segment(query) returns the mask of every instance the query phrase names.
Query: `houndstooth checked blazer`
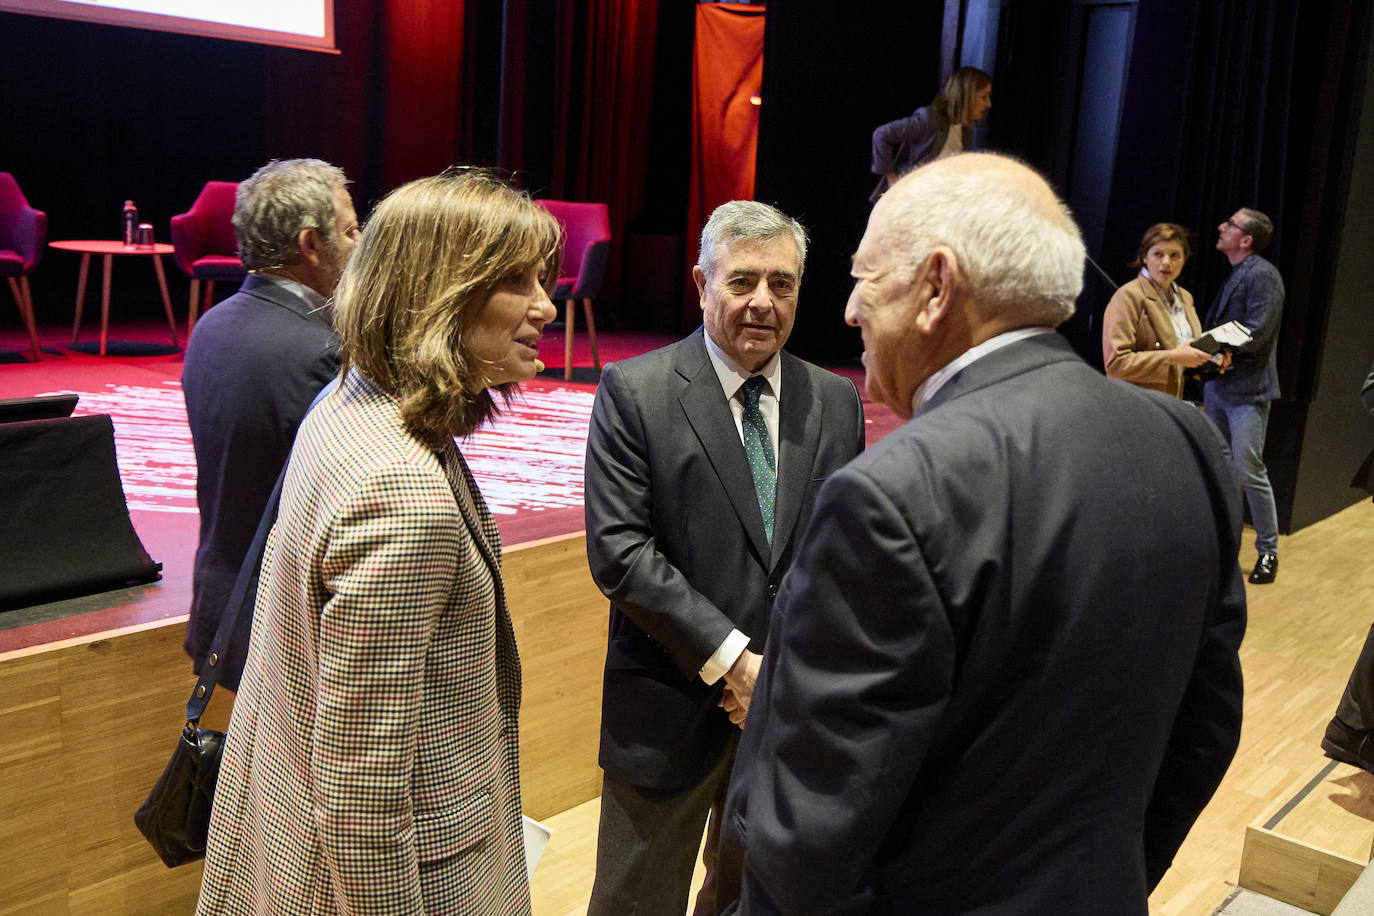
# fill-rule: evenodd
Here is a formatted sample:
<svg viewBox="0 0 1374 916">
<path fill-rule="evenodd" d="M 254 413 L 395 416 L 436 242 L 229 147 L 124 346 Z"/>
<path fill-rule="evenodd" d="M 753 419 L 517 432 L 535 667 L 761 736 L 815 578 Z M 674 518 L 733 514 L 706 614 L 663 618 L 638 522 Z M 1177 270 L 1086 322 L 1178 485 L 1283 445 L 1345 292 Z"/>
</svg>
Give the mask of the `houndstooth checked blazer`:
<svg viewBox="0 0 1374 916">
<path fill-rule="evenodd" d="M 518 761 L 519 662 L 499 572 L 499 532 L 456 447 L 434 452 L 404 431 L 395 400 L 355 370 L 305 419 L 292 452 L 277 523 L 267 545 L 249 655 L 233 714 L 213 810 L 199 914 L 427 913 L 524 914 L 531 910 L 522 839 Z"/>
</svg>

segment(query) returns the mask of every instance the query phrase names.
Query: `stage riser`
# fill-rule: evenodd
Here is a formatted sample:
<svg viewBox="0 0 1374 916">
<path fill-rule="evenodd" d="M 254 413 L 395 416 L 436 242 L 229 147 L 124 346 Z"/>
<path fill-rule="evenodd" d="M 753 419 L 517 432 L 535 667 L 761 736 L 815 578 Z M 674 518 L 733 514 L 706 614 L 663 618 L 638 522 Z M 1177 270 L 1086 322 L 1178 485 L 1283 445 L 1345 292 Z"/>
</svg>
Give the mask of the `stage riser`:
<svg viewBox="0 0 1374 916">
<path fill-rule="evenodd" d="M 17 651 L 0 657 L 0 857 L 0 913 L 188 913 L 193 909 L 200 880 L 200 864 L 167 870 L 135 828 L 131 817 L 171 754 L 193 678 L 182 648 L 184 617 L 52 647 Z M 595 797 L 601 788 L 596 758 L 607 610 L 586 569 L 585 538 L 579 534 L 507 550 L 504 561 L 507 592 L 522 657 L 525 690 L 521 718 L 522 781 L 526 813 L 541 820 Z M 228 723 L 232 695 L 223 690 L 212 703 L 203 723 L 218 728 Z"/>
</svg>

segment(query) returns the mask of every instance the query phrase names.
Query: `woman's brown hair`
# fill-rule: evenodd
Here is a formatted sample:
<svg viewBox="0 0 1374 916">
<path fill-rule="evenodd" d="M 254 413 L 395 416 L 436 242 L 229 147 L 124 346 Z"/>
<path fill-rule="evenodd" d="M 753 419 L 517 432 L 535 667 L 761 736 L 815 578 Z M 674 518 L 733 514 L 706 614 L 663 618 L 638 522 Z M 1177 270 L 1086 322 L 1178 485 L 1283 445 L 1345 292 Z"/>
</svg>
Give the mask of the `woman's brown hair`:
<svg viewBox="0 0 1374 916">
<path fill-rule="evenodd" d="M 431 447 L 440 448 L 453 437 L 467 435 L 497 412 L 481 363 L 468 352 L 463 338 L 482 306 L 503 279 L 538 266 L 549 289 L 558 271 L 561 233 L 555 218 L 490 171 L 455 167 L 439 175 L 410 182 L 389 194 L 375 209 L 336 288 L 334 321 L 342 343 L 342 371 L 354 368 L 398 398 L 406 429 Z M 515 388 L 513 383 L 496 387 L 508 401 Z"/>
</svg>

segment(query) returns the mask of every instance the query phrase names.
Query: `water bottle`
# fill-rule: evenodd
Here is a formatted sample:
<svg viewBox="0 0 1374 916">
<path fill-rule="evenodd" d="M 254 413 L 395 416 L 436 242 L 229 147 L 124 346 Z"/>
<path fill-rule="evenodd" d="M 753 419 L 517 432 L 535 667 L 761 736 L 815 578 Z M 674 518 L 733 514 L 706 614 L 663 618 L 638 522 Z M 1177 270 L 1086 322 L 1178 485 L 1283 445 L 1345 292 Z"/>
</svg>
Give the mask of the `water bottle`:
<svg viewBox="0 0 1374 916">
<path fill-rule="evenodd" d="M 133 246 L 136 242 L 136 236 L 138 224 L 138 211 L 133 200 L 126 200 L 123 207 L 122 220 L 122 241 L 125 246 Z"/>
</svg>

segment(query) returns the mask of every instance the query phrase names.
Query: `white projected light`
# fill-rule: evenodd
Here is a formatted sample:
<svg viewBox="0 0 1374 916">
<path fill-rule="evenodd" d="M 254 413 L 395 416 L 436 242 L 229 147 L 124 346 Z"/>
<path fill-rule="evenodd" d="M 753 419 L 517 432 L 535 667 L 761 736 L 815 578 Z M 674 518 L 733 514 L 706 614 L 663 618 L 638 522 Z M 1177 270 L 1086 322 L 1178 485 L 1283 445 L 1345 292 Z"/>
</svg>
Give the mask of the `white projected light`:
<svg viewBox="0 0 1374 916">
<path fill-rule="evenodd" d="M 330 52 L 335 51 L 332 0 L 114 0 L 0 0 L 0 10 L 54 17 L 278 45 Z"/>
</svg>

